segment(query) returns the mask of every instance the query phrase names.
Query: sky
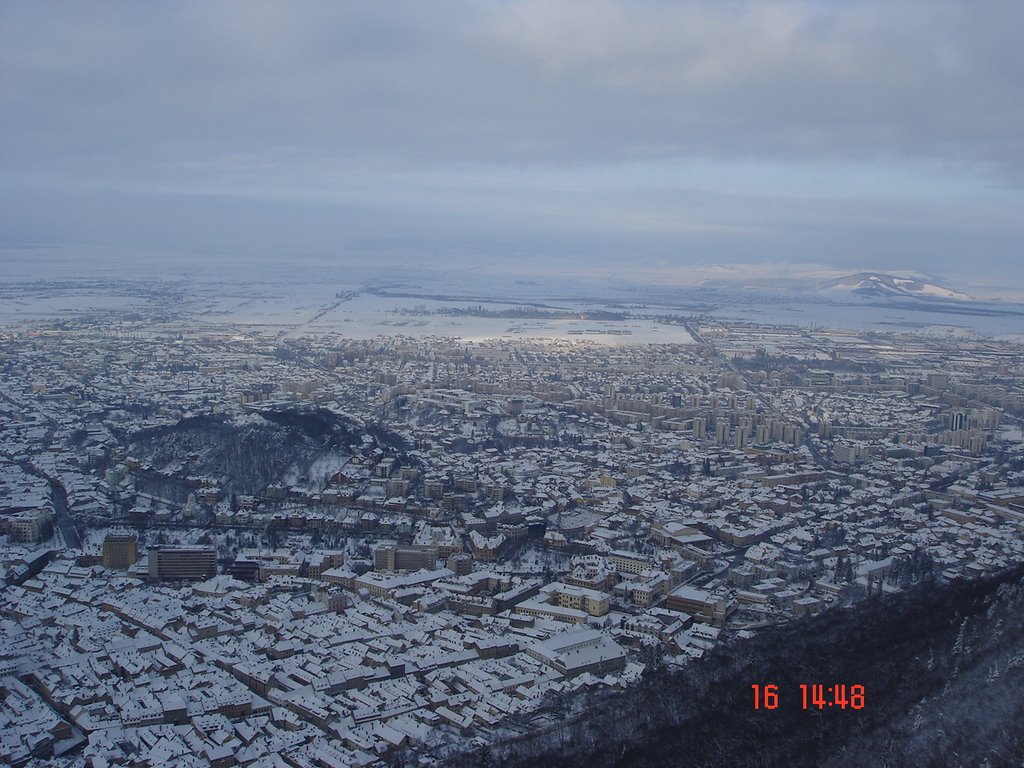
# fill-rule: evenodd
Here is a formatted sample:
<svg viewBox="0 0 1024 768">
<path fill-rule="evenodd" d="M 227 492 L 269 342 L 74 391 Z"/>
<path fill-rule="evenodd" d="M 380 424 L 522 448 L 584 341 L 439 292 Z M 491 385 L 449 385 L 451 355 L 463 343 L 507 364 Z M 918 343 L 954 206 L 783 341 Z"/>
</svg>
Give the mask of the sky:
<svg viewBox="0 0 1024 768">
<path fill-rule="evenodd" d="M 844 0 L 786 1 L 541 0 L 337 2 L 7 2 L 0 11 L 0 268 L 46 258 L 83 273 L 111 258 L 168 268 L 199 263 L 241 268 L 267 263 L 487 269 L 495 264 L 537 274 L 626 270 L 671 282 L 711 272 L 773 275 L 781 271 L 909 270 L 976 285 L 1024 287 L 1024 8 L 1019 0 L 980 2 Z"/>
</svg>

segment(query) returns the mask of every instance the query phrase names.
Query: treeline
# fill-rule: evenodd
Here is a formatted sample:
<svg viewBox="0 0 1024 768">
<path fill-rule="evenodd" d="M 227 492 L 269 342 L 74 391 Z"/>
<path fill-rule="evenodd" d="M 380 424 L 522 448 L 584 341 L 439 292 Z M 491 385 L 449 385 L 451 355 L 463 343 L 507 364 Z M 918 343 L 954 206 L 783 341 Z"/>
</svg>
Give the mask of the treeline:
<svg viewBox="0 0 1024 768">
<path fill-rule="evenodd" d="M 351 420 L 323 409 L 311 412 L 281 409 L 259 412 L 265 421 L 240 425 L 232 423 L 221 417 L 202 416 L 183 419 L 175 425 L 138 433 L 129 446 L 130 453 L 158 467 L 174 464 L 187 464 L 190 474 L 214 477 L 224 481 L 226 490 L 242 494 L 260 494 L 269 484 L 281 479 L 293 465 L 309 467 L 327 450 L 345 449 L 361 442 L 363 431 Z M 370 428 L 384 445 L 391 434 L 385 428 Z M 196 456 L 194 461 L 186 461 L 190 455 Z"/>
<path fill-rule="evenodd" d="M 562 722 L 539 733 L 463 753 L 449 761 L 452 768 L 486 765 L 519 768 L 541 765 L 557 768 L 660 768 L 667 766 L 742 768 L 792 768 L 796 766 L 877 766 L 927 768 L 1021 766 L 1024 755 L 1024 566 L 990 578 L 942 585 L 926 584 L 899 595 L 874 598 L 840 611 L 763 631 L 751 640 L 730 643 L 681 671 L 660 670 L 649 673 L 640 684 L 616 696 L 594 695 L 588 700 L 563 700 Z M 803 707 L 801 684 L 864 686 L 865 707 Z M 778 709 L 754 709 L 752 685 L 778 685 Z"/>
</svg>

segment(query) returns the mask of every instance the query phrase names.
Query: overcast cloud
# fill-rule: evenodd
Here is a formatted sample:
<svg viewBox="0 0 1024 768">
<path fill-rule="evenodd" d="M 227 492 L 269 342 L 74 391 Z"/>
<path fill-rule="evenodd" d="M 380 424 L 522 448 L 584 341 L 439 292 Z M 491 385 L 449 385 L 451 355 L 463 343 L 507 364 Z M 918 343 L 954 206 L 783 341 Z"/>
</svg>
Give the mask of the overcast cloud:
<svg viewBox="0 0 1024 768">
<path fill-rule="evenodd" d="M 1021 283 L 1024 237 L 1024 2 L 1001 2 L 655 2 L 497 2 L 246 2 L 102 3 L 6 2 L 0 6 L 0 243 L 11 260 L 26 246 L 55 245 L 67 252 L 205 253 L 236 261 L 292 256 L 346 262 L 386 253 L 408 259 L 479 264 L 514 256 L 560 264 L 620 262 L 684 268 L 692 263 L 778 261 L 927 271 L 951 276 L 1001 273 Z"/>
</svg>

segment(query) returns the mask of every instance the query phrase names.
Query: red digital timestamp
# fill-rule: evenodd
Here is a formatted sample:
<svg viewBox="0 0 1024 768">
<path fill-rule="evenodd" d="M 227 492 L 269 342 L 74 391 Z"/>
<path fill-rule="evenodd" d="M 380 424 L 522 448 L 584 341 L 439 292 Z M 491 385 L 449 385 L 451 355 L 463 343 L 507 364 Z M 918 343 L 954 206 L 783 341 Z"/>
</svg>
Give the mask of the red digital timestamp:
<svg viewBox="0 0 1024 768">
<path fill-rule="evenodd" d="M 864 709 L 866 701 L 865 686 L 857 684 L 848 686 L 844 684 L 827 685 L 819 684 L 800 684 L 802 699 L 802 708 L 806 710 L 816 708 L 820 710 L 829 708 L 838 709 L 851 708 L 857 710 Z M 774 684 L 761 685 L 753 684 L 754 700 L 754 709 L 777 709 L 779 705 L 779 686 Z"/>
</svg>

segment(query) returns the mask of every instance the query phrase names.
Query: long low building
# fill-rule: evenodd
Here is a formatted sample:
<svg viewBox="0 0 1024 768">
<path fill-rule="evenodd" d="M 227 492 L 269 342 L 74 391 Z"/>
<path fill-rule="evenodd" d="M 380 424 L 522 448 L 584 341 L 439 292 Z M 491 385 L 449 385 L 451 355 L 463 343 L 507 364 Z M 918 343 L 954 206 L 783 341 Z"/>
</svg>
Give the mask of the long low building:
<svg viewBox="0 0 1024 768">
<path fill-rule="evenodd" d="M 610 609 L 610 603 L 608 594 L 591 589 L 569 585 L 561 582 L 554 582 L 541 588 L 540 593 L 548 603 L 566 608 L 571 608 L 583 611 L 589 615 L 596 617 L 606 615 Z"/>
<path fill-rule="evenodd" d="M 516 605 L 515 613 L 536 617 L 549 618 L 566 623 L 575 624 L 582 624 L 587 622 L 588 614 L 584 611 L 577 609 L 564 607 L 537 600 L 529 600 Z"/>
<path fill-rule="evenodd" d="M 432 570 L 422 570 L 411 573 L 398 575 L 373 572 L 368 572 L 354 579 L 352 583 L 355 590 L 366 589 L 372 596 L 379 597 L 394 598 L 396 593 L 400 590 L 428 585 L 439 579 L 451 577 L 452 572 L 447 569 L 436 569 Z"/>
<path fill-rule="evenodd" d="M 666 602 L 666 607 L 671 610 L 687 613 L 716 624 L 723 624 L 729 612 L 729 605 L 726 598 L 688 585 L 681 585 L 668 594 Z"/>
<path fill-rule="evenodd" d="M 190 580 L 203 581 L 216 575 L 217 571 L 216 553 L 213 547 L 194 547 L 161 546 L 148 549 L 148 575 L 151 580 Z"/>
<path fill-rule="evenodd" d="M 626 652 L 605 634 L 597 630 L 589 629 L 575 629 L 551 637 L 528 647 L 525 652 L 533 658 L 554 669 L 567 677 L 571 677 L 588 672 L 597 675 L 605 674 L 623 669 L 626 662 Z"/>
</svg>

